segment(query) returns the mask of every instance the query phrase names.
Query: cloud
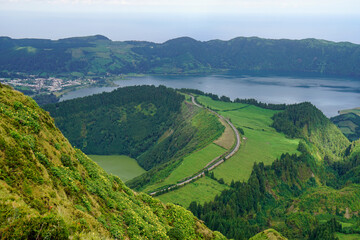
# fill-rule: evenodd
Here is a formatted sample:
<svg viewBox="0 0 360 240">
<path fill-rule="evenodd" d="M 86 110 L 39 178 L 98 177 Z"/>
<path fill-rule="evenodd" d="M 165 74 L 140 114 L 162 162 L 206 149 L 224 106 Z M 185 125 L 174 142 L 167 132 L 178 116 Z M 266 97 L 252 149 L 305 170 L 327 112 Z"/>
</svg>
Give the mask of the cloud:
<svg viewBox="0 0 360 240">
<path fill-rule="evenodd" d="M 287 14 L 298 13 L 302 14 L 309 13 L 316 14 L 316 13 L 339 14 L 360 14 L 360 1 L 356 0 L 0 0 L 0 4 L 3 10 L 9 9 L 16 10 L 26 10 L 30 11 L 43 10 L 55 10 L 54 7 L 59 11 L 73 10 L 80 11 L 93 11 L 97 12 L 106 11 L 121 11 L 139 12 L 190 13 L 250 13 L 262 13 L 275 14 L 280 13 Z"/>
</svg>

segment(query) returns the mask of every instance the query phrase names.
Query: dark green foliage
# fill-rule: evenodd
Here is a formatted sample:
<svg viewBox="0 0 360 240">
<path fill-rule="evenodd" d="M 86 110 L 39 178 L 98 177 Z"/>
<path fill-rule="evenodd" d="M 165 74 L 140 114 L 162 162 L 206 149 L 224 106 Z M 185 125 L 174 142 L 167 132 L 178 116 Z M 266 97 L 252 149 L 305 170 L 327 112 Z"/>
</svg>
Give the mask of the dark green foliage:
<svg viewBox="0 0 360 240">
<path fill-rule="evenodd" d="M 290 137 L 294 138 L 297 137 L 297 138 L 308 137 L 311 133 L 313 131 L 318 128 L 323 127 L 329 124 L 329 121 L 320 110 L 318 110 L 315 106 L 308 102 L 303 103 L 290 105 L 287 106 L 285 111 L 278 113 L 273 116 L 274 121 L 272 126 L 279 132 L 283 132 Z M 307 132 L 302 131 L 306 128 Z"/>
<path fill-rule="evenodd" d="M 237 127 L 237 129 L 241 135 L 245 135 L 243 128 L 239 127 Z"/>
<path fill-rule="evenodd" d="M 247 239 L 259 232 L 270 227 L 269 222 L 272 217 L 278 217 L 276 211 L 284 211 L 283 205 L 286 201 L 290 201 L 292 197 L 300 195 L 306 188 L 311 187 L 312 181 L 306 182 L 312 176 L 301 173 L 305 169 L 312 169 L 311 165 L 315 161 L 307 152 L 300 156 L 284 154 L 279 159 L 275 160 L 271 166 L 265 166 L 262 163 L 254 164 L 252 174 L 247 182 L 232 182 L 229 190 L 225 190 L 211 202 L 202 205 L 192 202 L 189 207 L 192 212 L 206 223 L 209 227 L 222 232 L 229 238 L 240 239 Z M 288 219 L 287 224 L 283 230 L 288 235 L 293 235 L 299 238 L 299 234 L 303 236 L 308 236 L 309 232 L 300 233 L 295 231 L 292 220 Z M 302 218 L 295 217 L 294 220 L 299 221 L 297 224 L 305 224 L 309 219 L 309 215 Z M 285 213 L 283 212 L 279 215 L 284 217 Z M 300 226 L 295 229 L 301 230 Z M 268 191 L 272 188 L 271 192 Z"/>
<path fill-rule="evenodd" d="M 168 237 L 169 235 L 170 240 L 180 240 L 184 239 L 184 235 L 180 229 L 175 227 L 173 228 L 171 228 L 167 233 Z"/>
<path fill-rule="evenodd" d="M 340 128 L 340 129 L 349 140 L 352 141 L 358 140 L 360 137 L 360 116 L 354 113 L 346 113 L 348 114 L 343 114 L 333 117 L 330 119 L 336 126 Z"/>
<path fill-rule="evenodd" d="M 297 104 L 288 105 L 284 111 L 277 113 L 273 116 L 273 123 L 272 125 L 277 131 L 285 133 L 288 137 L 295 138 L 301 138 L 305 140 L 307 144 L 313 148 L 312 153 L 319 152 L 323 158 L 327 161 L 340 160 L 344 150 L 349 144 L 349 142 L 337 127 L 330 122 L 322 112 L 309 102 L 305 102 Z"/>
<path fill-rule="evenodd" d="M 339 222 L 338 223 L 334 217 L 327 222 L 318 226 L 315 230 L 312 231 L 308 239 L 309 240 L 325 240 L 323 239 L 330 240 L 337 240 L 340 238 L 336 237 L 335 232 L 341 232 L 342 230 L 342 226 Z"/>
<path fill-rule="evenodd" d="M 221 96 L 220 99 L 220 101 L 227 102 L 231 102 L 230 98 L 226 96 Z"/>
<path fill-rule="evenodd" d="M 55 41 L 39 39 L 13 39 L 6 37 L 0 37 L 0 69 L 10 71 L 10 73 L 3 73 L 4 76 L 13 76 L 17 72 L 23 72 L 35 74 L 70 74 L 75 71 L 86 74 L 90 72 L 98 75 L 133 73 L 199 73 L 232 70 L 236 72 L 247 73 L 306 74 L 360 77 L 359 62 L 360 49 L 359 45 L 348 43 L 336 43 L 317 39 L 289 40 L 283 39 L 279 40 L 263 39 L 254 37 L 250 38 L 240 37 L 227 41 L 214 40 L 202 42 L 186 37 L 170 40 L 161 44 L 135 41 L 119 42 L 113 42 L 105 37 L 97 35 L 89 37 L 63 39 Z"/>
<path fill-rule="evenodd" d="M 162 86 L 157 87 L 151 86 L 136 86 L 130 87 L 120 88 L 110 93 L 104 93 L 45 106 L 45 107 L 55 119 L 56 124 L 73 145 L 81 149 L 88 154 L 97 154 L 101 155 L 114 154 L 122 154 L 137 158 L 143 153 L 156 144 L 161 135 L 172 126 L 174 120 L 180 112 L 180 107 L 184 97 L 173 90 Z M 147 158 L 144 162 L 141 157 L 138 162 L 142 167 L 148 170 L 157 165 L 168 160 L 172 153 L 160 159 L 153 159 Z"/>
<path fill-rule="evenodd" d="M 33 99 L 41 106 L 48 104 L 57 103 L 59 101 L 59 97 L 57 97 L 52 93 L 50 94 L 42 94 L 34 96 Z"/>
<path fill-rule="evenodd" d="M 276 110 L 284 110 L 286 108 L 286 104 L 279 104 L 263 103 L 254 99 L 241 99 L 237 98 L 233 101 L 236 103 L 239 103 L 248 104 L 256 106 L 267 109 Z"/>
</svg>

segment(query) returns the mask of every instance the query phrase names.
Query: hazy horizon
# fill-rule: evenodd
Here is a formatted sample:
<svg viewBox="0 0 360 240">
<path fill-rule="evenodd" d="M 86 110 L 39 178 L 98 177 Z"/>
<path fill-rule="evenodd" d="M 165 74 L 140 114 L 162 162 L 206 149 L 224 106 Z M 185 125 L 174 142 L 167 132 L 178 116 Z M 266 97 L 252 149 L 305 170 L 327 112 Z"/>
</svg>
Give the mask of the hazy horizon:
<svg viewBox="0 0 360 240">
<path fill-rule="evenodd" d="M 179 1 L 155 0 L 150 2 L 143 0 L 106 0 L 0 0 L 0 35 L 15 38 L 39 38 L 54 39 L 101 34 L 115 41 L 135 40 L 161 43 L 170 39 L 186 36 L 202 41 L 206 41 L 215 39 L 228 40 L 239 36 L 278 39 L 296 39 L 315 38 L 338 42 L 346 41 L 360 44 L 360 1 L 352 0 L 319 0 L 315 1 L 307 0 L 298 1 L 276 0 L 229 0 L 225 1 L 213 0 L 187 0 Z"/>
</svg>

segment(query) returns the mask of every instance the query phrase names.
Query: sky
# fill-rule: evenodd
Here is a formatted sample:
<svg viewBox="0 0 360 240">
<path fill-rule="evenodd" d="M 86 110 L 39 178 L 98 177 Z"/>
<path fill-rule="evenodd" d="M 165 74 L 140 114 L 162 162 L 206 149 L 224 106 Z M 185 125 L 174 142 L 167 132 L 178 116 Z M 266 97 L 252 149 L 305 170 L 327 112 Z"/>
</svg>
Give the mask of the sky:
<svg viewBox="0 0 360 240">
<path fill-rule="evenodd" d="M 69 37 L 101 34 L 113 40 L 143 40 L 157 42 L 162 42 L 176 37 L 187 36 L 203 41 L 214 39 L 228 40 L 240 36 L 250 37 L 254 36 L 277 39 L 284 38 L 293 39 L 316 38 L 334 41 L 347 41 L 360 44 L 360 0 L 355 0 L 0 0 L 0 36 L 8 36 L 14 38 L 38 38 L 57 39 Z"/>
</svg>

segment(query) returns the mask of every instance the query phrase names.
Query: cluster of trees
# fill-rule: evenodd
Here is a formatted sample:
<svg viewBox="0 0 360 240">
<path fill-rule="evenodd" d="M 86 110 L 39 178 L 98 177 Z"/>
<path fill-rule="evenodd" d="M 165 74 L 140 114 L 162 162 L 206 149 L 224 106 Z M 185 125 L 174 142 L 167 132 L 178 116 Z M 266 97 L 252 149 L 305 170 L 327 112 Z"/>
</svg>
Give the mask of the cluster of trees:
<svg viewBox="0 0 360 240">
<path fill-rule="evenodd" d="M 233 101 L 236 103 L 239 103 L 248 104 L 260 107 L 265 109 L 278 110 L 284 110 L 286 108 L 286 104 L 280 104 L 264 103 L 260 102 L 262 101 L 258 101 L 255 99 L 241 99 L 237 98 Z"/>
<path fill-rule="evenodd" d="M 51 93 L 49 94 L 40 94 L 33 97 L 33 98 L 38 104 L 42 106 L 45 105 L 49 104 L 56 103 L 58 102 L 60 98 L 55 95 L 56 94 Z"/>
<path fill-rule="evenodd" d="M 281 112 L 274 115 L 273 118 L 274 121 L 272 125 L 277 131 L 285 133 L 288 136 L 292 138 L 297 138 L 308 137 L 312 131 L 320 127 L 323 127 L 329 124 L 329 120 L 326 118 L 322 112 L 309 102 L 303 102 L 303 103 L 288 105 L 285 110 Z M 306 132 L 303 131 L 306 126 Z M 304 137 L 304 133 L 306 134 Z"/>
<path fill-rule="evenodd" d="M 157 87 L 153 86 L 135 86 L 131 87 L 120 88 L 109 93 L 104 93 L 43 106 L 54 117 L 56 124 L 73 145 L 79 148 L 88 154 L 124 154 L 136 158 L 154 145 L 163 133 L 172 125 L 174 120 L 181 111 L 181 107 L 184 97 L 172 89 L 161 86 Z M 147 159 L 147 161 L 140 161 L 139 163 L 144 169 L 148 170 L 158 164 L 157 159 Z M 161 161 L 165 161 L 169 159 L 161 159 Z"/>
<path fill-rule="evenodd" d="M 278 110 L 282 110 L 286 109 L 287 104 L 280 104 L 264 103 L 259 101 L 255 99 L 241 99 L 237 98 L 232 101 L 229 97 L 225 96 L 223 96 L 219 97 L 218 95 L 211 93 L 206 93 L 200 90 L 194 89 L 182 88 L 181 91 L 183 92 L 196 94 L 205 96 L 209 97 L 213 100 L 217 101 L 230 102 L 248 104 L 260 107 L 265 109 Z"/>
<path fill-rule="evenodd" d="M 269 228 L 272 217 L 278 217 L 276 211 L 270 211 L 268 210 L 284 203 L 276 200 L 282 195 L 297 196 L 302 190 L 297 186 L 306 186 L 308 183 L 299 180 L 299 170 L 308 167 L 309 156 L 305 154 L 300 156 L 284 154 L 270 166 L 266 166 L 262 163 L 255 163 L 250 177 L 248 182 L 232 181 L 228 190 L 224 190 L 221 194 L 215 197 L 214 201 L 207 202 L 202 205 L 194 201 L 190 204 L 189 209 L 193 214 L 201 219 L 212 229 L 220 231 L 229 238 L 240 239 L 247 239 L 264 229 Z M 271 195 L 268 191 L 269 187 L 280 186 L 281 188 L 280 196 Z M 289 230 L 292 227 L 288 226 Z"/>
<path fill-rule="evenodd" d="M 330 220 L 323 224 L 321 224 L 311 232 L 310 237 L 309 236 L 308 240 L 323 240 L 325 239 L 330 240 L 338 240 L 339 238 L 335 236 L 334 232 L 341 232 L 342 230 L 342 225 L 334 218 L 330 219 Z"/>
<path fill-rule="evenodd" d="M 359 45 L 348 43 L 337 43 L 314 39 L 296 40 L 272 40 L 268 39 L 239 37 L 228 41 L 212 41 L 202 42 L 189 38 L 181 38 L 170 40 L 161 44 L 146 42 L 127 41 L 120 44 L 115 44 L 105 37 L 101 36 L 63 39 L 55 41 L 39 39 L 13 39 L 6 37 L 0 38 L 0 68 L 6 70 L 15 72 L 40 73 L 46 72 L 52 74 L 76 71 L 86 74 L 90 72 L 98 75 L 131 73 L 186 73 L 209 72 L 229 70 L 245 73 L 307 74 L 360 77 L 360 70 L 356 67 L 360 64 L 359 59 L 360 49 Z M 97 53 L 101 51 L 101 56 Z M 123 52 L 120 56 L 118 52 Z"/>
<path fill-rule="evenodd" d="M 317 188 L 317 183 L 314 176 L 305 172 L 311 172 L 327 183 L 333 181 L 329 178 L 337 176 L 329 174 L 329 169 L 316 166 L 316 161 L 309 153 L 304 151 L 300 156 L 287 154 L 283 154 L 279 159 L 275 160 L 271 166 L 266 166 L 262 163 L 255 163 L 250 177 L 248 182 L 232 181 L 229 189 L 225 190 L 212 201 L 200 204 L 195 201 L 191 202 L 189 209 L 196 216 L 202 220 L 212 229 L 220 231 L 229 238 L 240 239 L 247 239 L 259 232 L 270 227 L 275 228 L 290 239 L 307 239 L 311 240 L 330 239 L 337 239 L 335 232 L 341 232 L 352 233 L 357 232 L 355 224 L 352 228 L 346 229 L 342 229 L 341 224 L 334 218 L 325 223 L 320 223 L 315 217 L 312 212 L 303 211 L 299 212 L 289 210 L 294 203 L 292 202 L 294 198 L 301 200 L 304 193 L 311 188 Z M 359 163 L 358 157 L 352 160 L 351 167 L 356 169 Z M 336 163 L 337 167 L 343 163 Z M 276 226 L 273 222 L 277 222 Z M 351 163 L 344 163 L 347 165 Z"/>
</svg>

